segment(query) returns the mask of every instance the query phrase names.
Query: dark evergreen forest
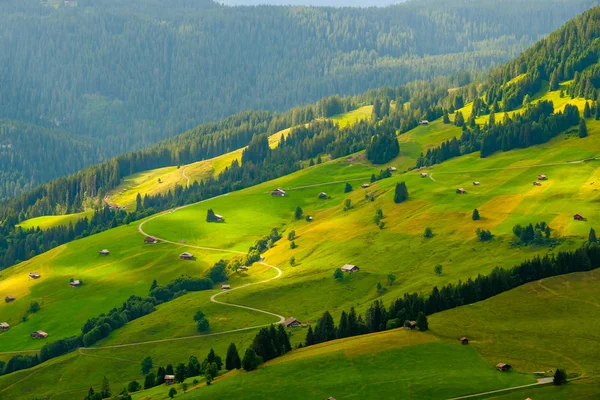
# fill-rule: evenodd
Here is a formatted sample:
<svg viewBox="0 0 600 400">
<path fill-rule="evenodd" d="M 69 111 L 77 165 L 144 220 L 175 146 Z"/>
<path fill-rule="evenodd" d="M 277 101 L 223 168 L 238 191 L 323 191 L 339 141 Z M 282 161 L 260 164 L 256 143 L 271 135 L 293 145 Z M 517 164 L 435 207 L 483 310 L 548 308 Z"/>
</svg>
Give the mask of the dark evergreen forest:
<svg viewBox="0 0 600 400">
<path fill-rule="evenodd" d="M 204 122 L 217 120 L 247 109 L 279 111 L 335 94 L 356 94 L 372 88 L 456 73 L 456 86 L 470 82 L 471 75 L 462 71 L 481 71 L 512 58 L 536 40 L 596 2 L 592 0 L 504 0 L 500 6 L 496 0 L 423 0 L 386 8 L 225 7 L 208 0 L 129 0 L 78 0 L 75 6 L 37 0 L 6 0 L 0 8 L 0 118 L 28 122 L 39 126 L 0 131 L 0 144 L 12 146 L 2 154 L 0 197 L 10 197 L 23 190 L 112 156 L 145 147 Z M 61 130 L 48 135 L 28 134 L 29 130 L 51 129 Z"/>
</svg>

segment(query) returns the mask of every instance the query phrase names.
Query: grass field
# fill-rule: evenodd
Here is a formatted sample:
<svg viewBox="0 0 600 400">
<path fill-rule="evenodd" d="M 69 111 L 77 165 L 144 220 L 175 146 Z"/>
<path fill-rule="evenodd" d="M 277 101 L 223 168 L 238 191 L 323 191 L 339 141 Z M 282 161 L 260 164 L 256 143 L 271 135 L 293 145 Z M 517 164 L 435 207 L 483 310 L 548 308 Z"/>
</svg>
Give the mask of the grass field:
<svg viewBox="0 0 600 400">
<path fill-rule="evenodd" d="M 18 224 L 18 226 L 26 230 L 33 228 L 48 229 L 57 226 L 66 226 L 70 223 L 74 223 L 78 220 L 85 217 L 91 217 L 94 212 L 90 210 L 84 212 L 64 215 L 52 216 L 48 216 L 38 217 L 30 219 Z"/>
<path fill-rule="evenodd" d="M 28 333 L 40 329 L 48 331 L 51 340 L 77 334 L 86 320 L 121 304 L 129 295 L 146 295 L 153 279 L 163 284 L 182 274 L 201 276 L 215 261 L 235 256 L 225 250 L 246 251 L 252 243 L 276 226 L 285 237 L 265 254 L 266 262 L 284 270 L 281 279 L 231 292 L 219 299 L 313 322 L 327 309 L 338 319 L 341 310 L 355 306 L 361 313 L 377 297 L 386 303 L 408 291 L 423 292 L 440 285 L 487 273 L 497 266 L 510 267 L 527 258 L 579 246 L 586 238 L 590 228 L 600 221 L 599 161 L 569 163 L 600 154 L 600 122 L 588 121 L 589 138 L 562 135 L 541 146 L 501 153 L 481 160 L 477 154 L 460 157 L 428 169 L 429 177 L 421 178 L 418 172 L 399 173 L 364 190 L 359 187 L 383 166 L 371 166 L 358 155 L 306 168 L 280 179 L 177 210 L 144 222 L 144 232 L 187 246 L 208 246 L 222 250 L 214 251 L 187 248 L 196 255 L 196 261 L 182 262 L 177 256 L 186 246 L 172 244 L 144 245 L 136 223 L 72 242 L 2 272 L 0 279 L 0 299 L 9 294 L 18 297 L 12 304 L 0 303 L 0 314 L 13 328 L 0 335 L 0 352 L 40 349 L 44 342 L 30 339 Z M 518 356 L 530 354 L 520 348 L 511 356 L 510 347 L 492 336 L 480 346 L 478 330 L 465 332 L 476 339 L 470 348 L 456 345 L 451 323 L 461 317 L 455 316 L 437 324 L 449 328 L 443 332 L 433 327 L 435 335 L 389 337 L 398 347 L 358 355 L 343 345 L 313 355 L 310 349 L 290 354 L 251 375 L 241 374 L 185 396 L 219 396 L 220 390 L 239 395 L 242 385 L 264 395 L 272 392 L 257 389 L 276 381 L 289 386 L 290 393 L 347 398 L 369 397 L 393 387 L 397 393 L 410 398 L 439 398 L 532 382 L 531 376 L 517 373 L 499 375 L 493 370 L 494 360 L 503 355 L 521 373 L 554 363 L 552 353 L 519 361 Z M 208 314 L 212 334 L 274 322 L 277 318 L 208 302 L 214 291 L 189 294 L 160 306 L 156 312 L 132 322 L 97 344 L 98 348 L 70 354 L 30 370 L 0 377 L 0 398 L 30 399 L 33 394 L 65 399 L 84 397 L 89 385 L 99 385 L 105 373 L 116 389 L 133 379 L 142 379 L 138 364 L 145 355 L 151 355 L 157 364 L 186 361 L 190 353 L 202 358 L 212 346 L 224 357 L 226 347 L 233 340 L 243 351 L 257 331 L 250 331 L 144 344 L 135 343 L 195 336 L 193 314 L 199 309 Z M 413 165 L 420 152 L 460 133 L 460 129 L 434 120 L 429 126 L 417 128 L 399 137 L 401 156 L 391 162 L 401 171 Z M 512 245 L 512 226 L 547 221 L 560 243 L 554 247 Z M 255 264 L 248 272 L 230 277 L 233 287 L 274 277 L 274 271 Z M 567 370 L 591 378 L 597 371 L 583 352 L 594 344 L 587 341 Z M 334 269 L 346 263 L 358 264 L 362 270 L 339 283 L 332 278 Z M 406 181 L 410 201 L 400 204 L 393 203 L 393 189 L 398 181 Z M 490 229 L 495 236 L 491 242 L 479 243 L 474 232 L 477 227 Z M 205 220 L 208 207 L 225 217 L 225 224 L 207 224 Z M 41 311 L 20 322 L 31 300 L 41 303 Z M 331 385 L 310 385 L 321 368 L 331 379 Z M 293 219 L 296 205 L 315 218 L 312 222 Z M 352 377 L 361 387 L 334 385 L 341 375 Z M 378 208 L 383 210 L 386 227 L 381 229 L 372 221 Z M 280 186 L 289 191 L 287 197 L 273 198 L 269 192 Z M 292 250 L 285 236 L 295 229 L 298 247 Z M 540 188 L 531 185 L 540 172 L 550 177 Z M 216 165 L 225 165 L 232 153 L 214 160 L 207 172 Z M 82 288 L 69 288 L 69 278 L 84 280 Z M 63 377 L 82 373 L 87 379 L 64 382 Z M 398 278 L 393 286 L 386 286 L 386 276 L 392 272 Z M 291 336 L 294 345 L 304 339 L 303 329 Z M 34 281 L 27 278 L 30 271 L 38 271 L 43 277 Z M 483 219 L 473 222 L 470 215 L 477 207 Z M 423 230 L 431 226 L 435 237 L 425 240 Z M 588 221 L 572 221 L 574 213 L 582 213 Z M 466 187 L 468 195 L 455 195 L 456 187 Z M 387 291 L 380 296 L 375 289 L 380 281 Z M 432 268 L 443 264 L 443 274 L 437 277 Z M 342 209 L 346 198 L 354 205 L 348 212 Z M 482 312 L 468 320 L 495 317 Z M 107 258 L 97 255 L 105 247 L 112 252 Z M 350 182 L 355 190 L 344 193 L 344 182 Z M 324 201 L 317 196 L 322 190 L 330 196 Z M 383 343 L 387 338 L 373 338 L 373 343 Z M 460 375 L 477 378 L 459 380 Z M 158 181 L 152 175 L 145 182 Z M 559 323 L 550 329 L 564 329 Z M 398 335 L 414 335 L 400 330 Z M 476 179 L 482 186 L 471 186 Z"/>
<path fill-rule="evenodd" d="M 171 166 L 137 173 L 123 179 L 122 183 L 107 195 L 106 201 L 126 207 L 130 210 L 135 209 L 135 202 L 138 192 L 143 196 L 146 194 L 153 195 L 173 190 L 176 185 L 184 186 L 211 176 L 217 176 L 236 159 L 241 162 L 243 147 L 214 158 L 180 166 Z M 358 109 L 342 114 L 331 117 L 332 121 L 343 127 L 350 125 L 371 117 L 372 106 L 364 106 Z M 287 128 L 269 136 L 269 143 L 271 148 L 277 147 L 281 137 L 288 135 L 292 128 Z M 28 226 L 38 221 L 32 220 L 32 222 L 27 221 L 23 224 Z"/>
</svg>

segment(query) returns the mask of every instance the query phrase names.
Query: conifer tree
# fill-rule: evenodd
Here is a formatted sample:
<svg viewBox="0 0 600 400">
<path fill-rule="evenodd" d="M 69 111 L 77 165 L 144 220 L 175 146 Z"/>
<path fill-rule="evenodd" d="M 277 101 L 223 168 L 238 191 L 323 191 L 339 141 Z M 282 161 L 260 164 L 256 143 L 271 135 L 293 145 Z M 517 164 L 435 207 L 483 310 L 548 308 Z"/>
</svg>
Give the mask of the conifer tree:
<svg viewBox="0 0 600 400">
<path fill-rule="evenodd" d="M 408 198 L 408 191 L 404 180 L 396 185 L 395 191 L 394 202 L 396 203 L 400 203 L 406 201 Z"/>
<path fill-rule="evenodd" d="M 587 126 L 586 123 L 585 119 L 581 119 L 580 121 L 579 128 L 579 136 L 580 138 L 584 138 L 588 136 Z"/>
<path fill-rule="evenodd" d="M 352 191 L 353 189 L 350 183 L 347 183 L 345 184 L 344 193 L 348 193 Z"/>
<path fill-rule="evenodd" d="M 234 343 L 230 343 L 227 353 L 225 366 L 226 370 L 239 369 L 241 368 L 241 360 L 238 352 L 236 347 Z"/>
<path fill-rule="evenodd" d="M 554 375 L 554 379 L 553 381 L 554 385 L 562 385 L 567 383 L 567 374 L 565 370 L 563 369 L 559 369 L 557 368 Z"/>
<path fill-rule="evenodd" d="M 428 329 L 428 321 L 426 316 L 422 311 L 418 313 L 416 321 L 417 322 L 417 326 L 420 331 L 427 331 Z"/>
<path fill-rule="evenodd" d="M 480 220 L 480 215 L 478 209 L 474 209 L 473 213 L 472 214 L 472 220 L 476 221 L 479 220 Z"/>
<path fill-rule="evenodd" d="M 594 228 L 590 228 L 590 230 L 588 240 L 589 243 L 596 243 L 598 242 Z"/>
<path fill-rule="evenodd" d="M 306 336 L 305 341 L 305 346 L 308 346 L 312 345 L 316 343 L 313 331 L 312 326 L 309 326 Z"/>
<path fill-rule="evenodd" d="M 105 375 L 103 378 L 101 390 L 101 394 L 103 399 L 112 397 L 111 396 L 111 391 L 108 379 L 107 379 Z"/>
</svg>

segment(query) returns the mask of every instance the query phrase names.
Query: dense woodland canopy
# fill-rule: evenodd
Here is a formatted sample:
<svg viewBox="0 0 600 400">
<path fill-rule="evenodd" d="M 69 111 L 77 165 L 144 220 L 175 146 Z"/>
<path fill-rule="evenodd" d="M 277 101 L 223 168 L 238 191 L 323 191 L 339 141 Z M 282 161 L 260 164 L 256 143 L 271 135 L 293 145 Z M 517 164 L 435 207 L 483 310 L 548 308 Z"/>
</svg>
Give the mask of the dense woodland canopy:
<svg viewBox="0 0 600 400">
<path fill-rule="evenodd" d="M 483 70 L 509 59 L 566 20 L 594 4 L 595 0 L 505 0 L 501 7 L 496 0 L 423 0 L 386 8 L 225 7 L 207 0 L 129 0 L 78 0 L 75 6 L 37 0 L 3 0 L 0 28 L 0 117 L 72 132 L 72 136 L 55 132 L 52 138 L 21 134 L 19 140 L 0 131 L 0 144 L 12 144 L 9 160 L 3 159 L 0 199 L 109 157 L 146 146 L 207 121 L 215 120 L 247 109 L 279 111 L 337 93 L 341 95 L 359 93 L 371 88 L 466 71 Z M 47 147 L 69 156 L 61 160 L 43 153 Z M 22 169 L 24 161 L 31 159 L 40 160 Z M 468 74 L 458 84 L 468 83 Z"/>
</svg>

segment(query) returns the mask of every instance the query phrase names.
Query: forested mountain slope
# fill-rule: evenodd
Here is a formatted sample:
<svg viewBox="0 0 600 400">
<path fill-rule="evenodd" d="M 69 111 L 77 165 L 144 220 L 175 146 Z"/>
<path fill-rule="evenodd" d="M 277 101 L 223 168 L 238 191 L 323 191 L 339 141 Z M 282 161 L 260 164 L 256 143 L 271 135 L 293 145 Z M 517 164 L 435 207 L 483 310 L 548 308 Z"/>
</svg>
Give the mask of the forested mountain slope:
<svg viewBox="0 0 600 400">
<path fill-rule="evenodd" d="M 595 0 L 545 0 L 541 1 L 507 0 L 501 8 L 493 0 L 421 1 L 380 9 L 343 9 L 276 7 L 224 7 L 210 1 L 177 0 L 168 4 L 155 0 L 82 0 L 68 4 L 52 1 L 11 0 L 3 2 L 0 20 L 0 117 L 54 126 L 89 137 L 100 138 L 109 156 L 147 145 L 190 128 L 203 121 L 213 120 L 247 109 L 281 110 L 318 99 L 326 95 L 359 93 L 369 88 L 468 70 L 481 70 L 513 57 L 536 39 L 557 27 L 567 19 L 595 4 Z M 464 84 L 469 78 L 465 73 L 457 83 Z"/>
<path fill-rule="evenodd" d="M 60 129 L 49 129 L 20 121 L 6 120 L 0 120 L 0 198 L 12 197 L 32 189 L 40 184 L 60 176 L 70 174 L 105 159 L 107 153 L 101 144 L 100 140 L 92 138 L 85 138 L 65 132 Z"/>
</svg>

